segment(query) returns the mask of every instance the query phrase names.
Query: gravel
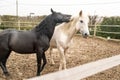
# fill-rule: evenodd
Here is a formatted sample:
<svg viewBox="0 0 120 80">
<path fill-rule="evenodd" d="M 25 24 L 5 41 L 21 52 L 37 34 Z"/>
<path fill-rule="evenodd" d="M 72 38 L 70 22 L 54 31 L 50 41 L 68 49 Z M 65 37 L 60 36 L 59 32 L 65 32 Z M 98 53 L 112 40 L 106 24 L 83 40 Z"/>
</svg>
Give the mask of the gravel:
<svg viewBox="0 0 120 80">
<path fill-rule="evenodd" d="M 91 61 L 95 61 L 100 59 L 109 57 L 120 54 L 120 42 L 109 41 L 95 38 L 91 38 L 85 39 L 78 35 L 74 37 L 71 45 L 66 54 L 67 64 L 67 68 L 69 68 L 91 62 Z M 0 69 L 0 80 L 20 80 L 29 78 L 37 76 L 36 75 L 36 55 L 34 54 L 17 54 L 14 52 L 13 51 L 8 59 L 7 63 L 7 67 L 11 75 L 11 76 L 6 78 L 3 74 L 1 68 Z M 105 71 L 99 73 L 84 79 L 81 80 L 120 80 L 120 65 L 115 67 L 114 67 Z M 60 59 L 59 54 L 57 50 L 54 50 L 53 52 L 55 63 L 54 65 L 51 65 L 49 60 L 50 58 L 50 56 L 48 52 L 46 52 L 47 60 L 47 64 L 42 72 L 42 76 L 43 74 L 47 74 L 49 73 L 58 71 L 59 65 L 59 61 Z"/>
</svg>

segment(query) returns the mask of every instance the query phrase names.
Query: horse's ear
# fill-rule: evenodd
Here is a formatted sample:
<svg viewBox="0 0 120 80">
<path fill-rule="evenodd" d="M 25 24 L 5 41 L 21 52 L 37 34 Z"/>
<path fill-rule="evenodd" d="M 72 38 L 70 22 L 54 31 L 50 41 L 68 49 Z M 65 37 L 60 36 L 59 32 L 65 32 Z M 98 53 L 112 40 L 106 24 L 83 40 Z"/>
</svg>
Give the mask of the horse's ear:
<svg viewBox="0 0 120 80">
<path fill-rule="evenodd" d="M 51 7 L 51 12 L 54 13 L 53 9 Z"/>
<path fill-rule="evenodd" d="M 79 13 L 79 16 L 82 16 L 82 9 Z"/>
</svg>

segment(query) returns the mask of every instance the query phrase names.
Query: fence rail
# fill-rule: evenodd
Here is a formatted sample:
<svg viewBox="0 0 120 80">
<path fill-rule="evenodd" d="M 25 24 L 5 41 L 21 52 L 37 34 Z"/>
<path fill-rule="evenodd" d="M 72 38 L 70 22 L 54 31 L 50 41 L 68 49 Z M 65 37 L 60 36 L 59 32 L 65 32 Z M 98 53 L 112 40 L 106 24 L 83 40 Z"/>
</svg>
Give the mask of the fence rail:
<svg viewBox="0 0 120 80">
<path fill-rule="evenodd" d="M 111 68 L 116 66 L 120 65 L 120 55 L 118 55 L 111 57 L 102 59 L 94 62 L 92 62 L 79 66 L 69 69 L 61 71 L 48 74 L 38 77 L 30 78 L 32 79 L 26 79 L 29 80 L 78 80 L 91 76 L 95 74 Z"/>
<path fill-rule="evenodd" d="M 98 31 L 96 32 L 102 33 L 113 34 L 120 34 L 120 32 L 112 32 L 102 31 Z M 93 31 L 95 30 L 90 30 Z"/>
<path fill-rule="evenodd" d="M 33 21 L 29 22 L 31 21 L 27 22 L 19 21 L 20 22 L 14 21 L 1 21 L 1 23 L 20 23 L 20 24 L 24 23 L 29 24 L 34 23 L 35 24 L 40 22 L 31 22 Z"/>
<path fill-rule="evenodd" d="M 110 27 L 114 27 L 112 26 L 116 27 L 120 27 L 120 25 L 95 25 L 97 26 L 101 26 Z M 91 26 L 96 26 L 94 25 L 88 25 Z"/>
</svg>

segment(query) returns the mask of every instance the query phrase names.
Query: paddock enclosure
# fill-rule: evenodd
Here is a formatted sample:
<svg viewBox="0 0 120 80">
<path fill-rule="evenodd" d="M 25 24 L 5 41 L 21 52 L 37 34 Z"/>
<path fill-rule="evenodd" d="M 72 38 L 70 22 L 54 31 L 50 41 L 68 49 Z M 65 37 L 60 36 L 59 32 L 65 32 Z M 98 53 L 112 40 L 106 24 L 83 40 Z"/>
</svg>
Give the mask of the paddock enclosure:
<svg viewBox="0 0 120 80">
<path fill-rule="evenodd" d="M 72 43 L 66 55 L 67 61 L 67 68 L 71 68 L 77 66 L 78 66 L 94 61 L 105 58 L 114 56 L 120 54 L 120 43 L 119 41 L 117 42 L 105 40 L 97 38 L 90 37 L 86 39 L 81 37 L 80 35 L 75 35 L 73 39 Z M 36 59 L 36 55 L 34 54 L 15 54 L 15 52 L 12 52 L 8 60 L 7 65 L 9 71 L 11 75 L 7 80 L 19 80 L 31 78 L 36 76 L 36 64 L 37 66 Z M 81 80 L 119 80 L 120 78 L 120 65 L 115 67 L 114 67 L 105 71 L 101 72 L 86 78 Z M 47 59 L 47 64 L 44 69 L 42 73 L 42 75 L 58 71 L 59 63 L 59 55 L 57 50 L 53 50 L 54 60 L 56 64 L 52 65 L 51 65 L 49 61 L 50 57 L 50 56 L 47 51 L 46 53 Z M 0 70 L 0 80 L 6 80 L 5 76 L 3 74 L 1 68 Z"/>
</svg>

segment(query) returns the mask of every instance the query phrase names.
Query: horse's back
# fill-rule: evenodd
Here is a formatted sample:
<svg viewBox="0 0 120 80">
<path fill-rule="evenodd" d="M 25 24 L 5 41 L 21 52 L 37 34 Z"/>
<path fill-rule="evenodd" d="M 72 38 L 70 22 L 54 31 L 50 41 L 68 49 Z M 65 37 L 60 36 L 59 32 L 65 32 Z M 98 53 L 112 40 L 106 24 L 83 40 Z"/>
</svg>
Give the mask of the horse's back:
<svg viewBox="0 0 120 80">
<path fill-rule="evenodd" d="M 34 44 L 36 40 L 36 37 L 34 33 L 30 31 L 15 31 L 11 32 L 11 37 L 9 43 L 9 45 L 13 51 L 20 53 L 27 53 L 34 52 Z"/>
<path fill-rule="evenodd" d="M 7 42 L 9 38 L 11 30 L 7 30 L 9 29 L 2 31 L 0 33 L 0 44 L 4 42 Z"/>
<path fill-rule="evenodd" d="M 9 34 L 11 31 L 11 29 L 7 29 L 5 30 L 4 30 L 0 32 L 0 36 L 2 36 L 6 34 Z"/>
<path fill-rule="evenodd" d="M 9 29 L 5 30 L 1 32 L 0 33 L 0 45 L 1 47 L 0 48 L 3 48 L 1 49 L 0 50 L 4 49 L 8 49 L 9 50 L 10 49 L 17 52 L 33 52 L 33 44 L 36 38 L 35 34 L 29 31 L 20 31 L 12 29 Z"/>
</svg>

